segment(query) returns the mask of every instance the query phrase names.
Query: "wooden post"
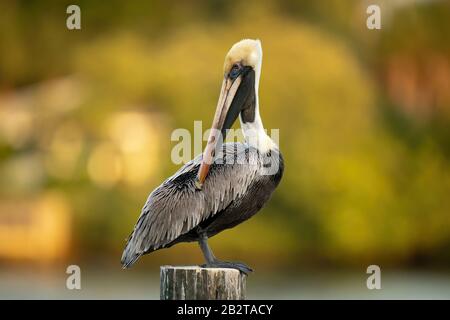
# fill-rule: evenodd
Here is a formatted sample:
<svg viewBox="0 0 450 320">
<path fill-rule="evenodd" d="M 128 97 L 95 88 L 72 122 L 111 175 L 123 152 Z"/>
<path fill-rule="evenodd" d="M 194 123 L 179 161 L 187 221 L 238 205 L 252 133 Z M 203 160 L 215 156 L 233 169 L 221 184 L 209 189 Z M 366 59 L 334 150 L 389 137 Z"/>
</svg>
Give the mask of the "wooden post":
<svg viewBox="0 0 450 320">
<path fill-rule="evenodd" d="M 160 300 L 242 300 L 246 298 L 246 275 L 235 269 L 219 268 L 202 268 L 198 266 L 162 266 L 160 269 Z"/>
</svg>

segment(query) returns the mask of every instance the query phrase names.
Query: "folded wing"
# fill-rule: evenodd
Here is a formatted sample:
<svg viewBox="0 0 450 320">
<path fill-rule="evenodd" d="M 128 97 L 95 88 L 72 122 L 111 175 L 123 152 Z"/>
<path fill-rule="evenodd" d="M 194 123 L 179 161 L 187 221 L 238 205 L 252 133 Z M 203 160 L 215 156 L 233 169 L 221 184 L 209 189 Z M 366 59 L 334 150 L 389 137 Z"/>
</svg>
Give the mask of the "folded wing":
<svg viewBox="0 0 450 320">
<path fill-rule="evenodd" d="M 122 256 L 122 264 L 124 268 L 128 268 L 142 255 L 167 246 L 179 237 L 197 227 L 200 223 L 224 209 L 234 201 L 244 195 L 257 173 L 257 160 L 258 154 L 256 150 L 247 148 L 241 143 L 228 143 L 223 145 L 223 156 L 217 157 L 224 160 L 213 163 L 201 190 L 196 190 L 195 183 L 201 159 L 201 155 L 190 161 L 153 191 L 148 198 L 132 233 L 129 238 Z"/>
</svg>

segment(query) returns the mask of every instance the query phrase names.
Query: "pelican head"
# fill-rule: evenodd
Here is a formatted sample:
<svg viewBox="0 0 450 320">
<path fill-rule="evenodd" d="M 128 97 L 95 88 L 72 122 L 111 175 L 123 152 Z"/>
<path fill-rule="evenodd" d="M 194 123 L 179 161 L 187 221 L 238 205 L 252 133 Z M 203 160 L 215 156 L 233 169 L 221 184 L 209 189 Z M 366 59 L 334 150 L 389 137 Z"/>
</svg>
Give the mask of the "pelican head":
<svg viewBox="0 0 450 320">
<path fill-rule="evenodd" d="M 225 57 L 223 81 L 217 106 L 207 145 L 204 151 L 201 165 L 198 173 L 197 182 L 197 188 L 201 187 L 209 171 L 209 168 L 214 159 L 215 152 L 221 145 L 225 139 L 228 131 L 236 120 L 239 115 L 243 124 L 248 123 L 255 123 L 255 118 L 259 119 L 259 114 L 257 106 L 259 78 L 260 77 L 262 58 L 262 51 L 261 42 L 258 40 L 245 39 L 233 45 Z"/>
</svg>

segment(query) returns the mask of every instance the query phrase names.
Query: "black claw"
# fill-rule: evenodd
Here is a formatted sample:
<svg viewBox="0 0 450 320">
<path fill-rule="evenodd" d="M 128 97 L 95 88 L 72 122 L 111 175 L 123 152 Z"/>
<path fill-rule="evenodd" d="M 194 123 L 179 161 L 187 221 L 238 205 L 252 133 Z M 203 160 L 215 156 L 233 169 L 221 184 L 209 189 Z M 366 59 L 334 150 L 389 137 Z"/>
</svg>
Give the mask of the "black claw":
<svg viewBox="0 0 450 320">
<path fill-rule="evenodd" d="M 247 275 L 249 275 L 247 274 L 254 271 L 251 268 L 244 264 L 239 262 L 230 262 L 216 261 L 218 262 L 208 263 L 201 265 L 202 268 L 225 268 L 236 269 L 242 272 Z"/>
</svg>

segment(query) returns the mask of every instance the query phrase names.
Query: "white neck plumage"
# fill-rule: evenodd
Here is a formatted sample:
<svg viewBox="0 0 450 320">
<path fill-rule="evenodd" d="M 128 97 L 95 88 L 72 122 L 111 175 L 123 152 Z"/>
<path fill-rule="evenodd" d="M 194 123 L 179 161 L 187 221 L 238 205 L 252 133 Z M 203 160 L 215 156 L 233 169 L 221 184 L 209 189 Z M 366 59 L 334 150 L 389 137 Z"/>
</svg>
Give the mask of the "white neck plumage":
<svg viewBox="0 0 450 320">
<path fill-rule="evenodd" d="M 256 71 L 255 84 L 255 116 L 253 122 L 244 122 L 240 114 L 240 121 L 241 127 L 243 131 L 246 143 L 250 146 L 255 148 L 262 153 L 266 153 L 274 149 L 278 149 L 278 147 L 274 141 L 268 136 L 264 128 L 259 111 L 259 106 L 258 87 L 259 81 L 260 69 Z"/>
<path fill-rule="evenodd" d="M 258 54 L 257 53 L 258 59 L 254 67 L 255 75 L 255 81 L 254 85 L 255 95 L 255 114 L 254 121 L 250 122 L 244 122 L 242 118 L 242 113 L 240 116 L 240 121 L 241 127 L 243 131 L 246 143 L 250 146 L 258 149 L 262 153 L 266 153 L 273 149 L 278 149 L 278 147 L 274 141 L 268 136 L 264 128 L 261 118 L 259 110 L 259 83 L 261 74 L 262 58 L 262 48 L 260 43 L 258 40 L 258 48 L 257 46 Z"/>
</svg>

